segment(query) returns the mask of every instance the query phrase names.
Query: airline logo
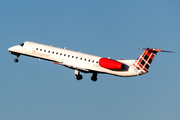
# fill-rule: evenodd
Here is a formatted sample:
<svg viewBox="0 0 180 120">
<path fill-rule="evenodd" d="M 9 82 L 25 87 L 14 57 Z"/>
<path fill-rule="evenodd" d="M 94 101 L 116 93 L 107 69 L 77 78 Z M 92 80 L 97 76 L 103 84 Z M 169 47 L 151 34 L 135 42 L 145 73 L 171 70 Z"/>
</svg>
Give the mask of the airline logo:
<svg viewBox="0 0 180 120">
<path fill-rule="evenodd" d="M 32 53 L 35 55 L 42 57 L 49 57 L 51 55 L 43 53 L 39 52 L 35 51 L 37 50 L 32 50 Z"/>
</svg>

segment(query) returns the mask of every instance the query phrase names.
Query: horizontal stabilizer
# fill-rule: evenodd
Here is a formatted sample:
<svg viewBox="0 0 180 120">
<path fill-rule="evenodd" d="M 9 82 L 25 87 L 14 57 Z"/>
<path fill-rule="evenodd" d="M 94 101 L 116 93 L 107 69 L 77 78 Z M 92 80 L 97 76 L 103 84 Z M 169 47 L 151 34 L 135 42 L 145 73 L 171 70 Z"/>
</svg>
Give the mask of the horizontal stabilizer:
<svg viewBox="0 0 180 120">
<path fill-rule="evenodd" d="M 152 51 L 157 52 L 162 52 L 175 53 L 174 51 L 168 51 L 159 49 L 153 48 L 138 48 L 138 49 L 151 51 L 154 52 Z"/>
</svg>

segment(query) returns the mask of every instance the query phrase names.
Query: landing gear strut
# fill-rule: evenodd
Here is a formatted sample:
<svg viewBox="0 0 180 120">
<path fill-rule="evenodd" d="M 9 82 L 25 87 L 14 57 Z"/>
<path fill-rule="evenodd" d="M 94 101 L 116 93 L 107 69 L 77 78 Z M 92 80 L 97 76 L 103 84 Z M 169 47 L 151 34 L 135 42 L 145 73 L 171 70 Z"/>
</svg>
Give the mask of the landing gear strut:
<svg viewBox="0 0 180 120">
<path fill-rule="evenodd" d="M 80 71 L 76 69 L 75 70 L 76 79 L 78 80 L 80 80 L 84 77 L 80 74 Z"/>
<path fill-rule="evenodd" d="M 20 55 L 21 54 L 16 54 L 16 59 L 14 59 L 14 62 L 18 62 L 19 61 L 18 58 Z"/>
<path fill-rule="evenodd" d="M 91 76 L 91 80 L 95 82 L 96 80 L 97 82 L 97 73 L 93 73 L 92 78 Z"/>
</svg>

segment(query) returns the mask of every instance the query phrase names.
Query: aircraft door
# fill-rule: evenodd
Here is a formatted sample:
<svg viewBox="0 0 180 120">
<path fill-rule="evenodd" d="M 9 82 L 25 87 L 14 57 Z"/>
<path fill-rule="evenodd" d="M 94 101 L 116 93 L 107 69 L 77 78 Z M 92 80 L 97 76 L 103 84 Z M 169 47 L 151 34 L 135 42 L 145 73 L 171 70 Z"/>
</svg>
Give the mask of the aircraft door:
<svg viewBox="0 0 180 120">
<path fill-rule="evenodd" d="M 27 42 L 25 47 L 26 49 L 26 54 L 31 54 L 31 48 L 33 43 L 31 42 Z"/>
</svg>

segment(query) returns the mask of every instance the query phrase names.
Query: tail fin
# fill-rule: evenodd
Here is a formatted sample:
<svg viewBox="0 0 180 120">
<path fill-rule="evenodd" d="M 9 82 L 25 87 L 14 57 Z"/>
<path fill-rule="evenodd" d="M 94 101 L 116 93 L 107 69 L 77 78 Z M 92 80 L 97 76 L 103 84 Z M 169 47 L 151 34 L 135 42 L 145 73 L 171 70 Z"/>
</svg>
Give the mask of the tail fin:
<svg viewBox="0 0 180 120">
<path fill-rule="evenodd" d="M 161 52 L 162 50 L 161 49 L 147 48 L 145 49 L 144 50 L 144 51 L 137 60 L 136 63 L 136 64 L 138 67 L 136 68 L 141 69 L 142 69 L 146 71 L 147 72 L 148 72 L 148 68 L 149 68 L 155 56 L 155 55 L 157 52 Z M 144 48 L 140 48 L 138 49 L 142 49 Z"/>
</svg>

